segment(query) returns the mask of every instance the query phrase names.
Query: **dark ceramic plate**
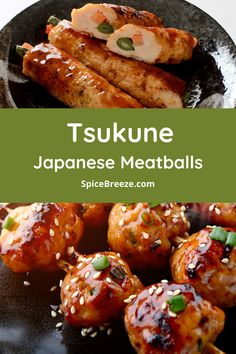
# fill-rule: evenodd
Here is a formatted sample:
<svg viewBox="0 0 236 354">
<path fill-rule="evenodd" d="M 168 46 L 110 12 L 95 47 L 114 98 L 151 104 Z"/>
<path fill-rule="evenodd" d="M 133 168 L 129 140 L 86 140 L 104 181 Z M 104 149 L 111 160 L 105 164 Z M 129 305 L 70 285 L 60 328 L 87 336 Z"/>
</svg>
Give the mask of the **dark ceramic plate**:
<svg viewBox="0 0 236 354">
<path fill-rule="evenodd" d="M 128 5 L 141 9 L 145 9 L 156 13 L 162 17 L 166 26 L 188 30 L 200 40 L 200 44 L 196 49 L 192 60 L 177 66 L 165 66 L 165 70 L 173 72 L 187 82 L 187 90 L 185 96 L 185 106 L 190 107 L 202 106 L 213 107 L 236 107 L 236 86 L 235 82 L 236 72 L 236 47 L 232 40 L 220 25 L 205 13 L 196 7 L 182 0 L 148 0 L 144 1 L 138 0 L 118 0 L 113 3 Z M 86 2 L 74 0 L 41 0 L 15 17 L 0 33 L 0 107 L 38 108 L 43 107 L 64 107 L 62 103 L 53 98 L 40 86 L 26 79 L 21 73 L 22 60 L 16 56 L 15 49 L 16 44 L 21 44 L 26 41 L 34 45 L 41 41 L 46 39 L 44 35 L 45 24 L 49 16 L 54 14 L 60 18 L 70 19 L 71 8 L 83 6 Z"/>
<path fill-rule="evenodd" d="M 51 315 L 52 310 L 58 311 L 60 302 L 59 283 L 64 276 L 63 272 L 48 274 L 37 272 L 22 275 L 13 273 L 6 268 L 0 261 L 0 282 L 1 286 L 0 297 L 0 354 L 122 354 L 135 354 L 130 344 L 122 322 L 112 324 L 112 334 L 107 336 L 107 328 L 103 331 L 98 331 L 96 338 L 86 337 L 82 337 L 79 330 L 70 326 L 63 321 L 63 316 L 59 314 L 54 319 Z M 108 249 L 106 242 L 107 228 L 99 230 L 87 229 L 85 234 L 79 246 L 79 251 L 87 254 Z M 216 344 L 219 348 L 229 354 L 235 354 L 235 330 L 234 326 L 236 314 L 236 308 L 232 308 L 226 311 L 226 323 L 225 328 L 218 338 Z M 141 279 L 145 285 L 152 284 L 164 278 L 172 279 L 168 273 L 162 274 L 158 272 L 151 273 L 149 269 L 147 273 L 137 274 Z M 191 233 L 195 232 L 201 229 L 208 224 L 208 220 L 200 218 L 198 211 L 190 211 L 188 216 L 192 226 Z M 63 327 L 56 330 L 56 323 L 63 322 Z M 6 214 L 0 212 L 0 220 L 5 218 Z M 49 290 L 57 284 L 57 288 L 54 292 Z M 28 281 L 30 285 L 25 287 L 24 281 Z M 13 203 L 10 208 L 17 207 Z"/>
</svg>

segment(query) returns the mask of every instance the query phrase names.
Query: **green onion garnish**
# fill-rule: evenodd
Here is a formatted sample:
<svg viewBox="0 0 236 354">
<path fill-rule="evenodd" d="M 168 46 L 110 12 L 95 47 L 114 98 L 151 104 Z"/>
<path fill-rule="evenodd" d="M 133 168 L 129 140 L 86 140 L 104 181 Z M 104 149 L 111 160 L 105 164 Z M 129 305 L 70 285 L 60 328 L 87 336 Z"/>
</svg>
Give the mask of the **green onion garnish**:
<svg viewBox="0 0 236 354">
<path fill-rule="evenodd" d="M 228 232 L 228 234 L 227 239 L 225 244 L 228 246 L 232 247 L 236 247 L 236 233 L 234 232 Z"/>
<path fill-rule="evenodd" d="M 107 256 L 101 256 L 97 258 L 96 258 L 92 263 L 93 266 L 96 271 L 101 271 L 107 268 L 110 264 L 109 260 Z"/>
<path fill-rule="evenodd" d="M 227 239 L 227 234 L 228 234 L 226 230 L 225 230 L 221 227 L 215 227 L 211 233 L 210 232 L 210 237 L 214 240 L 219 241 L 223 243 L 225 243 Z"/>
<path fill-rule="evenodd" d="M 136 234 L 135 236 L 134 232 L 130 232 L 130 240 L 132 244 L 136 244 L 137 243 Z"/>
<path fill-rule="evenodd" d="M 199 338 L 197 342 L 198 344 L 198 351 L 201 353 L 203 349 L 203 343 L 201 338 Z"/>
<path fill-rule="evenodd" d="M 16 45 L 16 52 L 19 56 L 24 57 L 25 55 L 25 54 L 30 50 L 19 45 Z"/>
<path fill-rule="evenodd" d="M 111 34 L 115 31 L 114 30 L 113 26 L 108 23 L 105 22 L 100 24 L 99 25 L 97 28 L 98 31 L 105 34 Z"/>
<path fill-rule="evenodd" d="M 57 26 L 57 25 L 61 20 L 58 18 L 54 16 L 50 16 L 47 22 L 49 23 L 47 24 L 52 24 L 53 26 Z"/>
<path fill-rule="evenodd" d="M 147 212 L 143 212 L 141 216 L 142 220 L 145 225 L 152 225 L 154 222 L 154 218 L 151 214 Z"/>
<path fill-rule="evenodd" d="M 133 45 L 133 42 L 131 38 L 119 38 L 116 43 L 117 43 L 117 46 L 121 49 L 127 51 L 134 51 L 135 49 Z"/>
<path fill-rule="evenodd" d="M 14 223 L 14 219 L 9 216 L 4 220 L 4 221 L 2 225 L 2 228 L 7 229 L 9 231 L 11 230 Z"/>
<path fill-rule="evenodd" d="M 178 295 L 171 297 L 167 302 L 170 306 L 170 310 L 175 313 L 181 312 L 182 311 L 186 308 L 186 304 L 185 297 L 182 295 Z"/>
</svg>

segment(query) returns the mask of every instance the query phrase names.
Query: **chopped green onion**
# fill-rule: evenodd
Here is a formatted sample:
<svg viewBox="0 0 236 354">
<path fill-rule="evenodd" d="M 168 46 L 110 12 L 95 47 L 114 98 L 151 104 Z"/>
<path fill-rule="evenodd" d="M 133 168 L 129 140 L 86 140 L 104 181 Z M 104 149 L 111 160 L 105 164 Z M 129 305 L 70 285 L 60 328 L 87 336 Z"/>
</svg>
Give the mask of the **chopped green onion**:
<svg viewBox="0 0 236 354">
<path fill-rule="evenodd" d="M 170 310 L 175 313 L 181 312 L 182 311 L 186 308 L 186 304 L 185 297 L 182 295 L 178 295 L 171 297 L 167 302 L 170 306 Z"/>
<path fill-rule="evenodd" d="M 117 46 L 121 49 L 127 51 L 134 51 L 135 49 L 133 45 L 133 42 L 131 38 L 119 38 L 116 43 L 117 43 Z"/>
<path fill-rule="evenodd" d="M 203 349 L 203 343 L 201 338 L 199 338 L 197 342 L 198 344 L 198 351 L 201 353 Z"/>
<path fill-rule="evenodd" d="M 14 219 L 9 216 L 4 220 L 4 221 L 2 225 L 2 228 L 7 229 L 9 231 L 11 230 L 14 223 Z"/>
<path fill-rule="evenodd" d="M 54 25 L 52 26 L 57 26 L 57 25 L 61 20 L 58 18 L 54 16 L 50 16 L 47 22 L 50 24 Z"/>
<path fill-rule="evenodd" d="M 228 232 L 228 234 L 227 239 L 225 244 L 228 246 L 232 247 L 236 247 L 236 233 L 234 232 Z"/>
<path fill-rule="evenodd" d="M 211 233 L 210 232 L 210 237 L 214 240 L 219 241 L 223 243 L 225 243 L 227 239 L 227 235 L 228 235 L 227 231 L 221 227 L 215 227 Z"/>
<path fill-rule="evenodd" d="M 136 236 L 135 236 L 134 232 L 130 232 L 130 240 L 132 244 L 136 244 L 137 242 Z"/>
<path fill-rule="evenodd" d="M 101 256 L 97 258 L 96 258 L 92 263 L 93 266 L 96 271 L 101 271 L 107 268 L 110 264 L 109 260 L 107 256 Z"/>
<path fill-rule="evenodd" d="M 154 222 L 154 218 L 151 214 L 147 212 L 143 212 L 141 216 L 142 220 L 143 221 L 145 225 L 152 225 Z"/>
<path fill-rule="evenodd" d="M 124 270 L 121 266 L 117 266 L 119 267 L 113 267 L 110 272 L 114 277 L 120 280 L 123 280 L 125 278 L 126 274 Z"/>
<path fill-rule="evenodd" d="M 19 56 L 24 57 L 26 53 L 27 53 L 29 49 L 23 47 L 19 45 L 16 45 L 16 52 Z"/>
<path fill-rule="evenodd" d="M 97 28 L 98 31 L 105 34 L 112 34 L 114 31 L 114 29 L 112 25 L 108 23 L 105 22 L 100 24 L 99 25 Z"/>
</svg>

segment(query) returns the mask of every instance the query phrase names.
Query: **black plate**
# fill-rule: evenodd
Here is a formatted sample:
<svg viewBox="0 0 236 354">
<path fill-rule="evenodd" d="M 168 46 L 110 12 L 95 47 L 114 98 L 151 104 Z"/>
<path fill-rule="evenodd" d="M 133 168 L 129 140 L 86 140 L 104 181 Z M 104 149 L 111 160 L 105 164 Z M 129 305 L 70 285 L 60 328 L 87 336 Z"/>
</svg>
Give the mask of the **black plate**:
<svg viewBox="0 0 236 354">
<path fill-rule="evenodd" d="M 235 82 L 236 72 L 236 47 L 232 40 L 220 25 L 205 13 L 196 7 L 182 0 L 121 0 L 113 3 L 128 5 L 141 9 L 145 9 L 156 13 L 162 17 L 166 26 L 188 30 L 200 40 L 200 44 L 194 53 L 192 61 L 176 66 L 165 66 L 166 70 L 173 72 L 187 82 L 187 91 L 185 97 L 186 107 L 195 107 L 201 102 L 201 106 L 216 107 L 234 107 L 236 103 L 236 86 Z M 71 8 L 83 6 L 86 2 L 74 0 L 42 0 L 35 4 L 18 15 L 0 32 L 0 107 L 17 107 L 21 108 L 36 107 L 65 107 L 62 103 L 53 98 L 40 86 L 26 79 L 21 73 L 21 59 L 16 56 L 15 49 L 16 44 L 21 44 L 26 41 L 34 45 L 42 40 L 46 40 L 44 33 L 44 28 L 48 17 L 53 14 L 61 18 L 70 19 Z M 213 95 L 212 99 L 205 102 L 206 98 Z"/>
</svg>

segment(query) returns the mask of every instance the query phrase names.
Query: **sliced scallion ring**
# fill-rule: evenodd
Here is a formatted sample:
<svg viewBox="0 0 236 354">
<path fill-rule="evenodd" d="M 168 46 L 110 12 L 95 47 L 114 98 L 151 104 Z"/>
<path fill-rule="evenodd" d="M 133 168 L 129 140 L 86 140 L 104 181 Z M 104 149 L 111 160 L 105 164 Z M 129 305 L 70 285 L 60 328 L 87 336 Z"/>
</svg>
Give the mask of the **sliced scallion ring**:
<svg viewBox="0 0 236 354">
<path fill-rule="evenodd" d="M 226 242 L 228 233 L 227 232 L 224 228 L 220 227 L 215 227 L 210 234 L 210 237 L 214 240 L 219 241 L 223 243 L 225 243 Z"/>
<path fill-rule="evenodd" d="M 228 234 L 227 239 L 225 244 L 228 246 L 232 247 L 236 247 L 236 233 L 234 232 L 228 232 Z"/>
<path fill-rule="evenodd" d="M 11 230 L 14 223 L 14 219 L 12 217 L 8 216 L 4 221 L 2 225 L 2 228 L 7 229 L 9 231 Z"/>
<path fill-rule="evenodd" d="M 107 256 L 101 256 L 97 258 L 92 262 L 93 268 L 97 271 L 101 271 L 107 268 L 110 264 L 109 260 Z"/>
<path fill-rule="evenodd" d="M 131 38 L 127 38 L 123 37 L 124 38 L 119 38 L 116 43 L 117 43 L 117 46 L 121 49 L 125 51 L 134 51 L 135 49 L 133 45 L 133 42 Z"/>
<path fill-rule="evenodd" d="M 114 31 L 114 29 L 112 25 L 106 22 L 102 22 L 104 23 L 99 24 L 97 28 L 98 31 L 104 34 L 112 34 Z"/>
<path fill-rule="evenodd" d="M 182 295 L 177 295 L 172 297 L 166 302 L 169 304 L 171 312 L 177 313 L 182 311 L 186 308 L 186 304 L 185 297 Z"/>
</svg>

